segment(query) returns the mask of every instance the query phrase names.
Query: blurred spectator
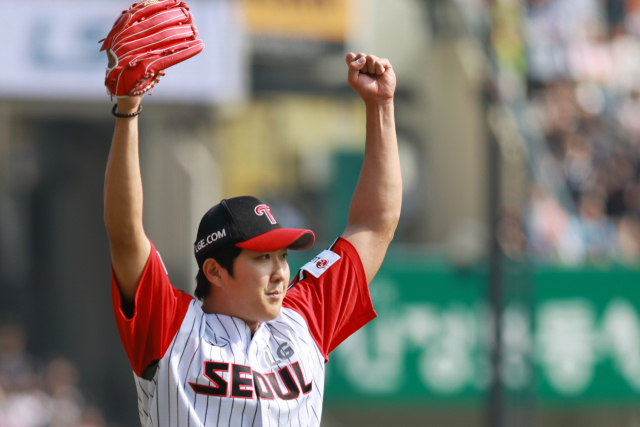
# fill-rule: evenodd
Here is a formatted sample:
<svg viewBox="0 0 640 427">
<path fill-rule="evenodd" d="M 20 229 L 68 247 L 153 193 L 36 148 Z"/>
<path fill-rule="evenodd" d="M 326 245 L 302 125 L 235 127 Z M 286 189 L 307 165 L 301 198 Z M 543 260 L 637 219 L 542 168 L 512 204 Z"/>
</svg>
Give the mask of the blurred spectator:
<svg viewBox="0 0 640 427">
<path fill-rule="evenodd" d="M 528 102 L 535 107 L 551 156 L 564 181 L 556 186 L 568 190 L 570 200 L 559 201 L 559 195 L 546 193 L 536 186 L 531 192 L 524 225 L 530 252 L 535 259 L 568 263 L 615 261 L 634 263 L 640 260 L 640 0 L 527 0 L 524 12 L 522 38 L 526 50 L 527 68 Z"/>
<path fill-rule="evenodd" d="M 31 388 L 36 379 L 35 364 L 35 360 L 26 353 L 26 335 L 21 325 L 15 321 L 5 320 L 0 323 L 0 387 L 7 393 L 17 392 Z"/>
<path fill-rule="evenodd" d="M 560 203 L 539 188 L 534 186 L 531 197 L 527 228 L 531 253 L 535 259 L 546 261 L 552 261 L 556 259 L 568 264 L 574 264 L 582 262 L 585 257 L 585 247 L 580 231 L 580 225 L 578 219 L 567 213 Z"/>
<path fill-rule="evenodd" d="M 592 148 L 585 136 L 578 133 L 570 133 L 565 137 L 564 151 L 563 168 L 568 187 L 574 200 L 577 200 L 583 192 L 592 190 L 595 185 L 595 173 L 593 165 Z"/>
<path fill-rule="evenodd" d="M 631 142 L 635 144 L 640 144 L 640 120 L 637 119 L 640 117 L 640 92 L 636 89 L 632 89 L 629 93 L 622 101 L 618 111 L 617 118 L 619 125 Z M 637 76 L 640 78 L 640 69 Z M 640 52 L 638 52 L 638 58 L 640 58 Z"/>
<path fill-rule="evenodd" d="M 79 373 L 77 368 L 69 359 L 58 357 L 48 362 L 43 370 L 39 369 L 39 362 L 26 352 L 26 335 L 22 326 L 14 321 L 1 321 L 0 326 L 0 427 L 105 427 L 106 425 L 102 412 L 94 406 L 84 406 L 84 399 L 78 388 Z"/>
<path fill-rule="evenodd" d="M 604 199 L 600 194 L 594 193 L 587 193 L 582 196 L 579 203 L 579 211 L 582 227 L 582 231 L 585 241 L 588 258 L 593 261 L 599 261 L 605 259 L 613 259 L 617 254 L 617 237 L 615 225 L 610 218 L 606 215 Z"/>
<path fill-rule="evenodd" d="M 40 388 L 40 383 L 36 372 L 34 359 L 26 353 L 26 336 L 24 330 L 20 324 L 14 321 L 3 321 L 0 325 L 0 427 L 34 427 L 47 426 L 49 417 L 49 398 Z"/>
<path fill-rule="evenodd" d="M 51 408 L 50 427 L 61 427 L 76 426 L 80 421 L 81 416 L 82 398 L 77 388 L 78 378 L 78 373 L 77 369 L 69 360 L 62 358 L 56 358 L 49 362 L 45 368 L 45 386 L 50 396 L 51 404 Z"/>
</svg>

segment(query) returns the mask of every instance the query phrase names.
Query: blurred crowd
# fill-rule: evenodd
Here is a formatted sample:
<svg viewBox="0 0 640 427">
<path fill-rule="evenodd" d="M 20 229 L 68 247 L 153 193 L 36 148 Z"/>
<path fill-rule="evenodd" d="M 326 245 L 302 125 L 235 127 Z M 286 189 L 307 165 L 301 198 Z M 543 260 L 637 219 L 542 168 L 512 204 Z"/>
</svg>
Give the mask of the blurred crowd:
<svg viewBox="0 0 640 427">
<path fill-rule="evenodd" d="M 522 4 L 521 32 L 525 70 L 527 101 L 535 112 L 547 143 L 545 161 L 559 178 L 561 191 L 552 192 L 544 186 L 534 184 L 531 189 L 528 212 L 525 216 L 524 227 L 530 253 L 538 260 L 576 264 L 587 262 L 637 262 L 640 258 L 640 0 L 528 0 Z"/>
<path fill-rule="evenodd" d="M 21 324 L 11 321 L 2 321 L 0 325 L 0 427 L 107 427 L 102 412 L 96 407 L 85 404 L 85 400 L 78 388 L 78 370 L 74 363 L 64 357 L 56 357 L 44 363 L 26 352 L 26 336 Z"/>
</svg>

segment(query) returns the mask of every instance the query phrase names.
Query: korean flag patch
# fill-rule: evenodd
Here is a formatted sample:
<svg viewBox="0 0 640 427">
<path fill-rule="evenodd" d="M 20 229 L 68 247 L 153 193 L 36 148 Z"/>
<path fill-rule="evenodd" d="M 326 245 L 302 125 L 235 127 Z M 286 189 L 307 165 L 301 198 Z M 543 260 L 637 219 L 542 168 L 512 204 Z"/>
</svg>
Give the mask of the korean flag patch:
<svg viewBox="0 0 640 427">
<path fill-rule="evenodd" d="M 325 250 L 322 252 L 312 260 L 303 266 L 301 270 L 305 270 L 315 277 L 318 278 L 332 265 L 342 257 L 333 252 L 329 250 Z"/>
</svg>

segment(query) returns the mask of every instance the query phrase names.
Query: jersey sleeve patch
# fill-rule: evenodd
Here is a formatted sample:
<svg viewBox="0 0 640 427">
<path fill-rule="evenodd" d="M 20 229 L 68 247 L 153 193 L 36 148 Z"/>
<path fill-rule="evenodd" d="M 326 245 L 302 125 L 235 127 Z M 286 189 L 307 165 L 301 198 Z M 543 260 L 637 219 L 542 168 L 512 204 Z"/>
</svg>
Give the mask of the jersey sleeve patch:
<svg viewBox="0 0 640 427">
<path fill-rule="evenodd" d="M 328 270 L 333 264 L 341 258 L 338 254 L 335 253 L 330 250 L 325 250 L 322 252 L 312 260 L 303 266 L 302 269 L 308 272 L 316 278 L 320 278 L 322 274 Z"/>
</svg>

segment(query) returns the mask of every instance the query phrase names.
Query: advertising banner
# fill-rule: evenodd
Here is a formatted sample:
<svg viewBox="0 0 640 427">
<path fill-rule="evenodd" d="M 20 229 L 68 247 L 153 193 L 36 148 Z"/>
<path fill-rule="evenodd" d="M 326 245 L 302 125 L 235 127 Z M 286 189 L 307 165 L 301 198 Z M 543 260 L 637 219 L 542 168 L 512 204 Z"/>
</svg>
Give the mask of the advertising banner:
<svg viewBox="0 0 640 427">
<path fill-rule="evenodd" d="M 0 98 L 15 98 L 78 100 L 107 100 L 104 78 L 107 59 L 98 41 L 106 36 L 122 10 L 130 7 L 130 2 L 114 1 L 86 2 L 75 0 L 31 0 L 19 2 L 0 0 L 0 7 L 11 12 L 0 15 L 0 36 L 5 41 L 0 48 L 3 66 L 0 75 Z M 205 50 L 198 55 L 169 69 L 156 88 L 156 93 L 145 102 L 223 103 L 242 99 L 245 94 L 245 67 L 242 51 L 242 15 L 238 3 L 224 0 L 192 0 L 188 2 L 201 38 L 205 43 Z"/>
<path fill-rule="evenodd" d="M 390 256 L 369 288 L 379 317 L 346 341 L 333 352 L 327 365 L 327 403 L 356 402 L 364 404 L 397 403 L 460 403 L 483 402 L 488 391 L 491 369 L 488 354 L 491 318 L 485 297 L 487 275 L 476 271 L 458 271 L 450 267 L 425 264 L 424 259 L 411 262 L 404 258 Z M 531 392 L 540 403 L 637 403 L 640 393 L 640 271 L 621 268 L 603 269 L 592 268 L 580 270 L 546 269 L 533 272 L 533 292 L 530 299 L 507 298 L 503 320 L 503 343 L 504 364 L 502 375 L 507 393 Z"/>
<path fill-rule="evenodd" d="M 347 22 L 347 0 L 244 0 L 246 19 L 249 31 L 255 35 L 279 37 L 288 37 L 339 43 L 344 42 Z"/>
</svg>

